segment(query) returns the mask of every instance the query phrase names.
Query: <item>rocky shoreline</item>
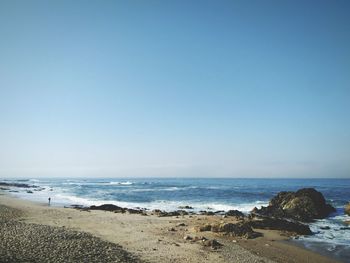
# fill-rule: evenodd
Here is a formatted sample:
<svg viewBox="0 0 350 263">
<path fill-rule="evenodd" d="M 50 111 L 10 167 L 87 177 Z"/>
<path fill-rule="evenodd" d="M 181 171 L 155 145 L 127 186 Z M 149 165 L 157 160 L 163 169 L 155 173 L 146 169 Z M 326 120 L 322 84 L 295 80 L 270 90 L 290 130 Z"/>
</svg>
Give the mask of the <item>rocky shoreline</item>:
<svg viewBox="0 0 350 263">
<path fill-rule="evenodd" d="M 249 245 L 245 240 L 250 240 L 266 250 L 265 246 L 270 246 L 276 249 L 276 243 L 270 243 L 279 237 L 271 238 L 268 231 L 275 231 L 286 238 L 313 234 L 308 225 L 312 220 L 328 216 L 334 209 L 324 201 L 323 195 L 314 189 L 309 188 L 293 192 L 283 192 L 272 198 L 267 207 L 255 208 L 249 213 L 245 214 L 237 210 L 223 211 L 204 211 L 194 212 L 191 206 L 179 207 L 179 210 L 169 212 L 156 209 L 151 211 L 140 208 L 133 209 L 120 207 L 112 204 L 85 207 L 78 205 L 69 206 L 70 209 L 60 208 L 63 213 L 72 214 L 68 211 L 77 211 L 82 219 L 101 214 L 104 222 L 105 215 L 112 220 L 119 215 L 130 219 L 145 222 L 140 233 L 144 232 L 144 228 L 152 226 L 148 224 L 158 218 L 163 222 L 170 220 L 169 222 L 180 222 L 158 230 L 161 237 L 157 242 L 156 248 L 152 248 L 154 254 L 163 242 L 164 234 L 171 239 L 177 238 L 182 241 L 166 243 L 173 249 L 186 245 L 199 246 L 210 251 L 220 251 L 220 255 L 227 259 L 232 258 L 238 259 L 236 255 L 232 255 L 230 251 L 237 248 L 231 242 L 245 246 L 254 253 L 257 248 Z M 0 253 L 0 262 L 31 262 L 30 259 L 37 258 L 35 262 L 85 262 L 86 258 L 90 262 L 139 262 L 137 258 L 124 250 L 114 242 L 110 243 L 89 234 L 63 227 L 44 226 L 40 224 L 30 224 L 22 222 L 16 212 L 1 205 L 0 210 L 1 215 L 13 214 L 8 219 L 2 218 L 0 224 L 7 227 L 1 227 L 0 244 L 0 250 L 5 252 Z M 42 258 L 40 255 L 41 251 L 37 251 L 32 246 L 43 248 L 46 241 L 51 245 L 42 250 Z M 124 238 L 124 244 L 129 245 L 131 241 L 128 235 L 133 232 L 126 230 L 128 234 Z M 133 245 L 131 250 L 137 256 L 145 257 L 144 252 L 138 254 L 140 249 L 133 250 Z M 18 249 L 12 249 L 11 241 L 21 244 Z M 284 262 L 285 258 L 281 254 L 276 262 Z M 64 222 L 70 224 L 72 216 L 68 216 Z M 164 255 L 153 255 L 158 258 L 169 257 Z M 276 257 L 264 251 L 259 253 L 267 253 L 268 257 Z M 144 244 L 144 249 L 148 249 L 149 244 Z M 83 250 L 91 245 L 95 248 Z M 28 187 L 22 184 L 14 187 Z M 264 246 L 260 246 L 261 242 L 267 242 Z M 161 260 L 158 262 L 172 262 L 167 260 Z M 39 233 L 31 236 L 27 233 Z M 54 217 L 50 222 L 57 222 Z M 50 250 L 57 252 L 50 254 Z M 249 259 L 247 262 L 256 262 Z M 333 262 L 325 260 L 320 262 Z M 57 256 L 57 261 L 52 259 Z M 119 223 L 123 225 L 124 220 Z M 12 234 L 12 239 L 8 241 Z M 267 260 L 261 262 L 271 262 Z M 95 233 L 94 229 L 90 230 Z M 208 261 L 213 262 L 218 260 Z"/>
<path fill-rule="evenodd" d="M 224 227 L 225 231 L 212 231 L 215 232 L 223 232 L 235 236 L 245 236 L 248 238 L 253 238 L 260 235 L 254 234 L 253 228 L 266 229 L 282 231 L 287 235 L 291 236 L 304 235 L 311 235 L 312 232 L 307 224 L 317 219 L 325 218 L 337 210 L 328 203 L 327 204 L 323 194 L 312 188 L 304 188 L 294 192 L 280 192 L 270 200 L 269 205 L 265 207 L 255 208 L 247 215 L 238 210 L 220 211 L 199 211 L 199 213 L 194 212 L 192 206 L 181 206 L 178 210 L 169 212 L 157 209 L 151 211 L 141 208 L 127 208 L 118 206 L 111 204 L 105 204 L 97 206 L 94 205 L 87 207 L 79 205 L 72 205 L 68 207 L 84 211 L 99 210 L 117 213 L 121 213 L 138 214 L 146 216 L 150 214 L 162 217 L 176 217 L 188 215 L 202 215 L 211 216 L 234 217 L 240 221 L 233 227 Z M 0 186 L 2 190 L 10 190 L 9 187 L 30 188 L 39 188 L 36 190 L 41 191 L 40 187 L 23 183 L 12 183 L 0 182 Z M 345 208 L 345 213 L 349 212 L 349 208 Z M 213 229 L 218 229 L 214 225 Z M 241 231 L 242 227 L 246 231 Z M 212 228 L 207 226 L 208 230 Z"/>
<path fill-rule="evenodd" d="M 201 211 L 198 213 L 191 211 L 192 207 L 186 205 L 185 209 L 168 212 L 157 209 L 149 212 L 144 209 L 133 209 L 120 207 L 112 204 L 105 204 L 98 206 L 83 207 L 83 206 L 74 205 L 71 207 L 84 211 L 99 210 L 117 213 L 121 213 L 140 214 L 146 216 L 150 214 L 162 217 L 176 217 L 188 215 L 192 216 L 196 214 L 210 216 L 234 217 L 239 223 L 231 223 L 219 225 L 212 225 L 206 224 L 199 228 L 198 231 L 210 231 L 218 233 L 223 233 L 227 235 L 249 238 L 254 238 L 260 236 L 252 228 L 283 231 L 287 236 L 308 235 L 313 234 L 307 223 L 311 222 L 316 219 L 324 218 L 336 211 L 335 208 L 326 203 L 325 199 L 321 193 L 312 188 L 305 188 L 294 192 L 282 192 L 271 199 L 269 206 L 259 208 L 255 208 L 247 215 L 237 210 L 231 210 L 226 212 L 222 211 Z"/>
</svg>

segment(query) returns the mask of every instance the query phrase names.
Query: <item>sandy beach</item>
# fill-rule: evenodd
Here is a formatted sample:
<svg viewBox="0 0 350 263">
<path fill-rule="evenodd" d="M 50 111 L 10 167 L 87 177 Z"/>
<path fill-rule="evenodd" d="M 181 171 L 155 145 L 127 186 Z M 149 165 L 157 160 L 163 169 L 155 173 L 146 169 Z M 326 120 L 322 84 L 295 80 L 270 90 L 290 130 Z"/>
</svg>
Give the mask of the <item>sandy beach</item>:
<svg viewBox="0 0 350 263">
<path fill-rule="evenodd" d="M 287 241 L 288 237 L 277 231 L 253 229 L 257 232 L 262 233 L 261 237 L 250 239 L 222 235 L 208 231 L 202 232 L 197 231 L 198 227 L 209 222 L 235 222 L 234 218 L 225 218 L 218 216 L 193 215 L 166 217 L 159 217 L 149 213 L 145 215 L 125 213 L 115 213 L 107 211 L 86 211 L 69 208 L 55 207 L 45 204 L 20 200 L 2 192 L 0 196 L 1 251 L 0 256 L 0 262 L 288 262 L 311 262 L 323 263 L 336 261 L 296 246 Z M 220 245 L 214 249 L 211 240 L 216 240 Z"/>
</svg>

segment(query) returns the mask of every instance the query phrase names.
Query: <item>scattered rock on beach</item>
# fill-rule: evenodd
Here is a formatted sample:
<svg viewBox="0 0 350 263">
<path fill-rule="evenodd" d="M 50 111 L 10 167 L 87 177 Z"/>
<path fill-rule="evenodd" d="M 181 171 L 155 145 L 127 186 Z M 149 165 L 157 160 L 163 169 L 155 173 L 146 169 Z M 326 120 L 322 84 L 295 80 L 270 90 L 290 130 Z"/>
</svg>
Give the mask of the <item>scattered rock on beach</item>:
<svg viewBox="0 0 350 263">
<path fill-rule="evenodd" d="M 212 216 L 216 214 L 212 211 L 200 211 L 198 212 L 202 215 Z"/>
<path fill-rule="evenodd" d="M 216 240 L 214 239 L 210 240 L 206 240 L 202 241 L 202 244 L 207 247 L 211 247 L 213 249 L 218 249 L 223 246 L 223 245 Z"/>
<path fill-rule="evenodd" d="M 185 237 L 184 235 L 184 240 L 192 240 L 193 238 L 191 236 L 187 235 Z"/>
<path fill-rule="evenodd" d="M 224 223 L 210 224 L 206 224 L 202 226 L 196 227 L 195 229 L 197 232 L 210 231 L 217 233 L 221 233 L 227 235 L 241 237 L 248 238 L 246 239 L 254 238 L 260 236 L 261 236 L 261 234 L 254 231 L 253 230 L 251 226 L 248 222 L 240 222 L 238 223 Z"/>
<path fill-rule="evenodd" d="M 99 210 L 108 211 L 116 213 L 125 213 L 127 212 L 131 214 L 144 214 L 145 212 L 144 210 L 138 209 L 125 208 L 121 207 L 111 204 L 105 204 L 98 206 L 94 206 L 94 205 L 87 208 L 88 210 Z M 81 208 L 77 206 L 74 208 L 85 210 L 86 208 Z"/>
<path fill-rule="evenodd" d="M 241 212 L 237 210 L 230 210 L 224 214 L 227 216 L 232 216 L 238 218 L 242 218 L 246 216 Z"/>
<path fill-rule="evenodd" d="M 206 224 L 201 226 L 195 227 L 195 230 L 198 232 L 211 231 L 211 226 L 210 224 Z"/>
<path fill-rule="evenodd" d="M 308 235 L 312 234 L 311 230 L 310 230 L 309 226 L 306 225 L 295 221 L 291 221 L 283 219 L 273 218 L 263 218 L 261 219 L 249 221 L 250 226 L 254 228 L 276 230 L 285 231 L 296 234 L 301 235 Z"/>
<path fill-rule="evenodd" d="M 312 188 L 305 188 L 299 190 L 295 192 L 279 192 L 276 196 L 272 198 L 268 206 L 260 209 L 254 208 L 251 213 L 263 216 L 282 218 L 288 218 L 297 220 L 305 222 L 309 222 L 315 219 L 321 219 L 327 217 L 330 213 L 335 212 L 335 208 L 330 205 L 326 203 L 324 196 L 319 192 Z"/>
<path fill-rule="evenodd" d="M 157 209 L 156 209 L 152 211 L 152 214 L 156 215 L 160 217 L 164 217 L 177 216 L 182 216 L 190 214 L 187 211 L 181 210 L 174 211 L 168 212 Z"/>
</svg>

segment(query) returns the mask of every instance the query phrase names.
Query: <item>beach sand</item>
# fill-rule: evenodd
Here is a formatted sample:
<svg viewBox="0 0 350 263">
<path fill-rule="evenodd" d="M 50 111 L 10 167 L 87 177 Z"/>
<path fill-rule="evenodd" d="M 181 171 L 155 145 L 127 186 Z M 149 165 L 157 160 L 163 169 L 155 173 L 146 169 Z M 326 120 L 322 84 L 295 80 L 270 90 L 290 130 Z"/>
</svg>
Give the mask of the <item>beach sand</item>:
<svg viewBox="0 0 350 263">
<path fill-rule="evenodd" d="M 196 232 L 195 227 L 209 221 L 221 221 L 232 222 L 233 218 L 222 218 L 218 216 L 204 216 L 200 215 L 173 217 L 159 217 L 155 215 L 125 214 L 102 211 L 85 211 L 69 208 L 55 207 L 19 199 L 12 197 L 7 194 L 1 193 L 0 198 L 0 222 L 1 226 L 0 253 L 0 262 L 137 262 L 141 261 L 148 262 L 247 262 L 305 262 L 314 263 L 338 262 L 296 246 L 286 241 L 288 238 L 277 231 L 265 230 L 255 230 L 264 234 L 262 238 L 248 239 L 227 237 L 211 232 Z M 183 239 L 187 235 L 193 238 L 203 236 L 210 240 L 214 239 L 223 245 L 217 250 L 203 245 L 201 241 L 195 242 Z M 11 257 L 18 260 L 10 261 Z"/>
</svg>

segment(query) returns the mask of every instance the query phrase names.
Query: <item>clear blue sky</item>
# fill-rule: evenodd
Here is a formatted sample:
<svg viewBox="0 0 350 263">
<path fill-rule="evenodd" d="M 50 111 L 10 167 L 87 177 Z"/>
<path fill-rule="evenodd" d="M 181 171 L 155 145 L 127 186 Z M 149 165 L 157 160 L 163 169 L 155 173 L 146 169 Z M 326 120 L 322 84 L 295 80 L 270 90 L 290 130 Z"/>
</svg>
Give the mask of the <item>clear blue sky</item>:
<svg viewBox="0 0 350 263">
<path fill-rule="evenodd" d="M 274 177 L 350 177 L 350 1 L 162 1 L 30 1 L 0 0 L 0 176 L 109 176 Z"/>
</svg>

